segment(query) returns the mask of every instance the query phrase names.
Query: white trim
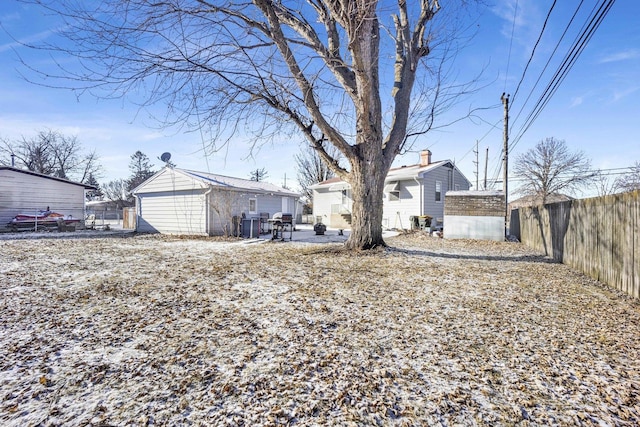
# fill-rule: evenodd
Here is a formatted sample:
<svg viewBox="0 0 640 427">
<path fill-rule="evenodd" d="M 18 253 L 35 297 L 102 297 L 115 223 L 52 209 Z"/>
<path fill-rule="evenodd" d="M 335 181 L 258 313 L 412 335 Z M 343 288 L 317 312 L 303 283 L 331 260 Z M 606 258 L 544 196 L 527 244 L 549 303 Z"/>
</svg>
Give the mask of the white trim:
<svg viewBox="0 0 640 427">
<path fill-rule="evenodd" d="M 399 181 L 392 181 L 385 184 L 383 192 L 386 193 L 395 192 L 399 191 Z"/>
<path fill-rule="evenodd" d="M 339 183 L 334 184 L 329 187 L 329 191 L 340 191 L 348 189 L 352 188 L 351 187 L 348 183 L 343 182 L 339 182 Z"/>
</svg>

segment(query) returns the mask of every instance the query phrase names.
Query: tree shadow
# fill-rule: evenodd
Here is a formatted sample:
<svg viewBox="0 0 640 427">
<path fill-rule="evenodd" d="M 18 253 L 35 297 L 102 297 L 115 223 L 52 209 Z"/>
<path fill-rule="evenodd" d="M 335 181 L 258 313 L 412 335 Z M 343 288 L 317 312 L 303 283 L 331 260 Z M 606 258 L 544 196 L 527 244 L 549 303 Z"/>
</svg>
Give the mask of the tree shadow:
<svg viewBox="0 0 640 427">
<path fill-rule="evenodd" d="M 564 246 L 565 238 L 569 225 L 569 220 L 572 206 L 570 201 L 568 202 L 556 203 L 545 208 L 549 215 L 552 251 L 552 257 L 559 262 L 564 262 Z"/>
<path fill-rule="evenodd" d="M 482 255 L 460 254 L 447 253 L 424 250 L 399 248 L 393 247 L 388 247 L 387 251 L 399 253 L 407 255 L 449 259 L 473 260 L 480 261 L 497 261 L 520 262 L 533 262 L 551 264 L 556 264 L 559 262 L 554 259 L 543 255 L 522 255 L 514 256 L 492 255 Z"/>
</svg>

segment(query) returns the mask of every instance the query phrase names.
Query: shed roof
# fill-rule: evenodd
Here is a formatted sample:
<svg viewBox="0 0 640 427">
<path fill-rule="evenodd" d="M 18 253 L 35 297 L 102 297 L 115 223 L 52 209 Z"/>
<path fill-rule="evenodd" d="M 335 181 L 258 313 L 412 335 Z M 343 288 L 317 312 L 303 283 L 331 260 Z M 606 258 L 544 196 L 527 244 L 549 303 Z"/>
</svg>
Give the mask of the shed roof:
<svg viewBox="0 0 640 427">
<path fill-rule="evenodd" d="M 160 174 L 165 172 L 169 169 L 187 176 L 205 185 L 224 188 L 237 191 L 249 191 L 259 193 L 275 194 L 296 197 L 300 197 L 299 193 L 267 182 L 251 180 L 192 170 L 166 167 L 160 171 L 137 187 L 132 191 L 135 193 L 149 181 Z"/>
<path fill-rule="evenodd" d="M 447 191 L 446 196 L 473 196 L 477 197 L 498 196 L 504 196 L 504 192 L 501 190 L 459 190 L 455 191 Z"/>
<path fill-rule="evenodd" d="M 96 187 L 86 184 L 72 181 L 62 178 L 52 176 L 32 171 L 20 169 L 18 168 L 6 166 L 0 166 L 0 171 L 7 171 L 20 173 L 61 182 L 74 185 L 81 186 L 88 190 L 95 190 Z"/>
</svg>

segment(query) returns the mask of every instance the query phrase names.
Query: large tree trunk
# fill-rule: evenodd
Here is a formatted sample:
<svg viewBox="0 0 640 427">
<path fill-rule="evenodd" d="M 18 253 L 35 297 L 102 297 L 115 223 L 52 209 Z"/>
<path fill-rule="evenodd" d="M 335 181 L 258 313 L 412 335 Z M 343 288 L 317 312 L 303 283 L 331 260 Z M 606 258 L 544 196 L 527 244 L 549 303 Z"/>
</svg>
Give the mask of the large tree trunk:
<svg viewBox="0 0 640 427">
<path fill-rule="evenodd" d="M 386 245 L 382 237 L 383 193 L 385 179 L 388 169 L 382 155 L 382 150 L 369 144 L 369 150 L 361 153 L 361 161 L 355 165 L 351 173 L 352 208 L 351 225 L 351 234 L 346 243 L 346 248 L 354 250 L 364 250 Z"/>
<path fill-rule="evenodd" d="M 369 249 L 379 246 L 385 246 L 382 236 L 383 192 L 384 182 L 388 169 L 388 162 L 383 151 L 382 109 L 379 88 L 379 27 L 375 12 L 375 6 L 370 5 L 362 10 L 363 15 L 354 26 L 350 35 L 357 95 L 355 99 L 356 117 L 356 143 L 349 158 L 352 169 L 348 180 L 351 185 L 352 199 L 351 235 L 346 243 L 348 249 Z"/>
</svg>

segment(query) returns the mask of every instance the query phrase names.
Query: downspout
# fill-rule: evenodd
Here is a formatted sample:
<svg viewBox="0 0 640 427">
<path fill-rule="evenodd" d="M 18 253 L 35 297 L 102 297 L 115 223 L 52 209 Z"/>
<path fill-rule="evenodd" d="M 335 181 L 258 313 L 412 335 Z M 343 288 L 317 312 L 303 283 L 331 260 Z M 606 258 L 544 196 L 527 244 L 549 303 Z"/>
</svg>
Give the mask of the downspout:
<svg viewBox="0 0 640 427">
<path fill-rule="evenodd" d="M 142 209 L 140 197 L 136 194 L 134 194 L 135 200 L 136 213 L 135 224 L 135 231 L 137 232 L 139 231 L 139 227 L 140 219 L 142 216 L 141 208 Z M 124 208 L 123 210 L 123 225 L 124 223 Z M 104 211 L 103 213 L 103 226 L 104 224 Z M 116 205 L 116 210 L 117 208 L 117 203 Z"/>
<path fill-rule="evenodd" d="M 211 211 L 210 194 L 211 194 L 213 190 L 213 186 L 212 185 L 208 185 L 208 189 L 204 194 L 205 198 L 206 218 L 206 232 L 208 236 L 211 236 Z"/>
<path fill-rule="evenodd" d="M 297 216 L 298 202 L 299 198 L 294 197 L 294 204 L 293 223 L 293 229 L 295 230 L 296 227 L 295 227 Z"/>
</svg>

